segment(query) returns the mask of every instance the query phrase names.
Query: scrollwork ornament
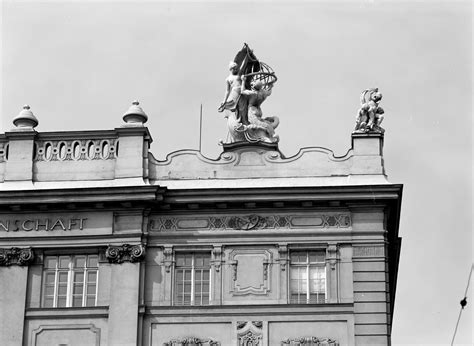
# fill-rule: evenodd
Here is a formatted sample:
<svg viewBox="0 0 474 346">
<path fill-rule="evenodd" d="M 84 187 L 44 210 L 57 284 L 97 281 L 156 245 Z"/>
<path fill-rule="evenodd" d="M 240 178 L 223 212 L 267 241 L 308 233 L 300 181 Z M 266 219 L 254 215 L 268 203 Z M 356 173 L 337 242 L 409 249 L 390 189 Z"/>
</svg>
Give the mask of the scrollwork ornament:
<svg viewBox="0 0 474 346">
<path fill-rule="evenodd" d="M 266 218 L 262 217 L 258 215 L 248 215 L 250 216 L 240 217 L 235 216 L 230 218 L 228 222 L 228 226 L 233 229 L 238 230 L 249 230 L 266 228 L 267 225 Z"/>
<path fill-rule="evenodd" d="M 128 244 L 124 244 L 120 246 L 109 245 L 105 253 L 106 258 L 108 259 L 109 263 L 114 263 L 119 264 L 123 263 L 127 261 L 132 263 L 139 262 L 144 257 L 145 253 L 145 248 L 142 244 L 132 245 Z"/>
<path fill-rule="evenodd" d="M 16 265 L 23 266 L 28 265 L 33 262 L 34 256 L 34 251 L 30 248 L 21 248 L 13 247 L 9 249 L 0 249 L 0 266 L 5 266 Z"/>
</svg>

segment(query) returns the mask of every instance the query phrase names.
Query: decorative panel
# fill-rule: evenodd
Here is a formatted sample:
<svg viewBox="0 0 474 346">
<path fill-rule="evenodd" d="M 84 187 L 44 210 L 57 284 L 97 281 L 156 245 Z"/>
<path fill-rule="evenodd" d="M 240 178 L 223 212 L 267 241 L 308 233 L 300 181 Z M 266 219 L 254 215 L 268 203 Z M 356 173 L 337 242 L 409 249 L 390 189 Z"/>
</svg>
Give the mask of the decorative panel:
<svg viewBox="0 0 474 346">
<path fill-rule="evenodd" d="M 32 346 L 39 346 L 64 345 L 73 346 L 91 345 L 100 346 L 100 329 L 95 327 L 93 324 L 67 324 L 65 325 L 43 325 L 32 331 Z"/>
<path fill-rule="evenodd" d="M 238 249 L 230 251 L 228 264 L 229 263 L 232 271 L 230 287 L 230 291 L 232 295 L 245 295 L 249 294 L 258 295 L 266 295 L 271 287 L 271 271 L 270 266 L 272 265 L 273 255 L 270 251 L 261 249 Z"/>
</svg>

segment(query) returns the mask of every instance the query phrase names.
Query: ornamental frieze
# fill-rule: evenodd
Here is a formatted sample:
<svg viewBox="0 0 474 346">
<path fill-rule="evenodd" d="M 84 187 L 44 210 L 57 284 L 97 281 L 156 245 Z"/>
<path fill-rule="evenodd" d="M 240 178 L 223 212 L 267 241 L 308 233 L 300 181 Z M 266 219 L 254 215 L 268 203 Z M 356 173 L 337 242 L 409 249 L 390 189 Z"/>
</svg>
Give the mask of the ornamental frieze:
<svg viewBox="0 0 474 346">
<path fill-rule="evenodd" d="M 144 258 L 145 252 L 145 248 L 142 244 L 134 245 L 124 244 L 119 246 L 109 245 L 106 250 L 105 255 L 109 262 L 109 263 L 113 263 L 120 264 L 124 262 L 138 262 Z"/>
<path fill-rule="evenodd" d="M 314 214 L 309 216 L 291 215 L 259 215 L 255 214 L 234 216 L 228 216 L 184 217 L 151 217 L 150 224 L 150 231 L 164 232 L 173 231 L 208 230 L 230 230 L 249 231 L 265 229 L 317 228 L 329 229 L 334 228 L 342 229 L 351 227 L 351 219 L 349 213 L 342 214 Z"/>
<path fill-rule="evenodd" d="M 33 262 L 34 256 L 34 251 L 30 248 L 21 248 L 14 247 L 7 249 L 0 249 L 0 266 L 6 266 L 15 265 L 24 266 L 29 264 Z"/>
</svg>

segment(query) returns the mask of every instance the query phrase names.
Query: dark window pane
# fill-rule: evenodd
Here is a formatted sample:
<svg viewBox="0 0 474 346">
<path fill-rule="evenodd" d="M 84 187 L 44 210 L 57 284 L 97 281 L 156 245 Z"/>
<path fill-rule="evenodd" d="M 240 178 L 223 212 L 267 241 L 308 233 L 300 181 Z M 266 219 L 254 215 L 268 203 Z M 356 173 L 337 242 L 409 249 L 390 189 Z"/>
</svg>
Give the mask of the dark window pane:
<svg viewBox="0 0 474 346">
<path fill-rule="evenodd" d="M 176 258 L 176 265 L 179 266 L 184 266 L 184 255 L 180 254 L 182 255 L 177 254 L 175 258 Z"/>
<path fill-rule="evenodd" d="M 43 306 L 46 307 L 53 307 L 53 303 L 54 301 L 52 297 L 51 298 L 49 297 L 45 297 L 44 299 Z"/>
<path fill-rule="evenodd" d="M 56 267 L 57 261 L 57 257 L 55 256 L 47 256 L 46 258 L 45 256 L 44 264 L 45 268 L 55 269 Z"/>
<path fill-rule="evenodd" d="M 84 281 L 84 272 L 80 271 L 82 272 L 75 271 L 77 272 L 74 272 L 74 282 L 79 283 L 85 282 Z"/>
<path fill-rule="evenodd" d="M 98 267 L 98 256 L 96 255 L 89 255 L 88 258 L 88 262 L 87 266 L 90 268 L 93 268 Z"/>
<path fill-rule="evenodd" d="M 205 270 L 204 272 L 203 270 L 203 280 L 209 281 L 209 277 L 210 273 L 209 270 Z"/>
<path fill-rule="evenodd" d="M 309 261 L 312 263 L 321 263 L 325 261 L 325 253 L 320 251 L 316 252 L 310 252 L 309 255 Z"/>
<path fill-rule="evenodd" d="M 64 269 L 69 268 L 70 259 L 69 256 L 60 256 L 59 259 L 59 268 L 60 268 Z"/>
<path fill-rule="evenodd" d="M 87 279 L 89 283 L 96 282 L 97 272 L 95 271 L 89 271 L 87 275 Z"/>
<path fill-rule="evenodd" d="M 95 306 L 95 296 L 87 296 L 86 305 L 89 306 Z"/>
<path fill-rule="evenodd" d="M 66 295 L 67 293 L 67 285 L 63 285 L 61 283 L 58 287 L 58 295 Z"/>
<path fill-rule="evenodd" d="M 194 266 L 197 267 L 202 267 L 203 265 L 203 259 L 201 255 L 196 255 L 195 257 L 195 261 Z"/>
<path fill-rule="evenodd" d="M 84 268 L 85 266 L 86 261 L 86 257 L 84 256 L 75 256 L 74 259 L 74 267 L 77 268 Z"/>
<path fill-rule="evenodd" d="M 96 286 L 94 285 L 88 285 L 87 288 L 87 293 L 88 295 L 95 294 L 96 292 Z"/>
<path fill-rule="evenodd" d="M 205 255 L 204 258 L 204 267 L 209 268 L 210 266 L 210 255 L 208 254 L 209 255 Z"/>
<path fill-rule="evenodd" d="M 66 307 L 66 297 L 58 297 L 57 304 L 58 307 Z"/>
<path fill-rule="evenodd" d="M 68 272 L 59 272 L 59 276 L 58 281 L 61 283 L 66 283 L 68 278 Z"/>
<path fill-rule="evenodd" d="M 45 275 L 45 284 L 54 284 L 55 280 L 55 273 L 53 272 L 47 272 Z"/>
<path fill-rule="evenodd" d="M 82 294 L 83 292 L 83 285 L 81 284 L 74 284 L 73 289 L 73 294 Z"/>
<path fill-rule="evenodd" d="M 82 296 L 74 296 L 73 298 L 73 302 L 72 306 L 75 307 L 81 307 L 82 305 Z"/>
<path fill-rule="evenodd" d="M 54 286 L 50 285 L 46 285 L 48 286 L 45 286 L 45 295 L 48 296 L 53 296 L 54 294 Z"/>
<path fill-rule="evenodd" d="M 184 280 L 189 281 L 191 280 L 191 272 L 190 270 L 186 270 L 184 274 L 185 274 L 184 276 Z"/>
</svg>

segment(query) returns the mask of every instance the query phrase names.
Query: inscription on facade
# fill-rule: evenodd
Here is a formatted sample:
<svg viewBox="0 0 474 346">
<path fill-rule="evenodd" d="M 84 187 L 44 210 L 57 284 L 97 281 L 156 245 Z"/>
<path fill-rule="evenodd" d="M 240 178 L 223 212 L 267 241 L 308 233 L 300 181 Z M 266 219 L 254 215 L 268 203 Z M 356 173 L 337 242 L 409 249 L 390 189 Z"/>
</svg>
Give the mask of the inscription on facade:
<svg viewBox="0 0 474 346">
<path fill-rule="evenodd" d="M 0 219 L 0 232 L 37 231 L 58 231 L 83 230 L 85 227 L 87 218 L 33 218 L 29 219 Z"/>
<path fill-rule="evenodd" d="M 359 246 L 353 248 L 353 256 L 356 257 L 377 257 L 384 256 L 384 247 L 380 246 Z"/>
</svg>

